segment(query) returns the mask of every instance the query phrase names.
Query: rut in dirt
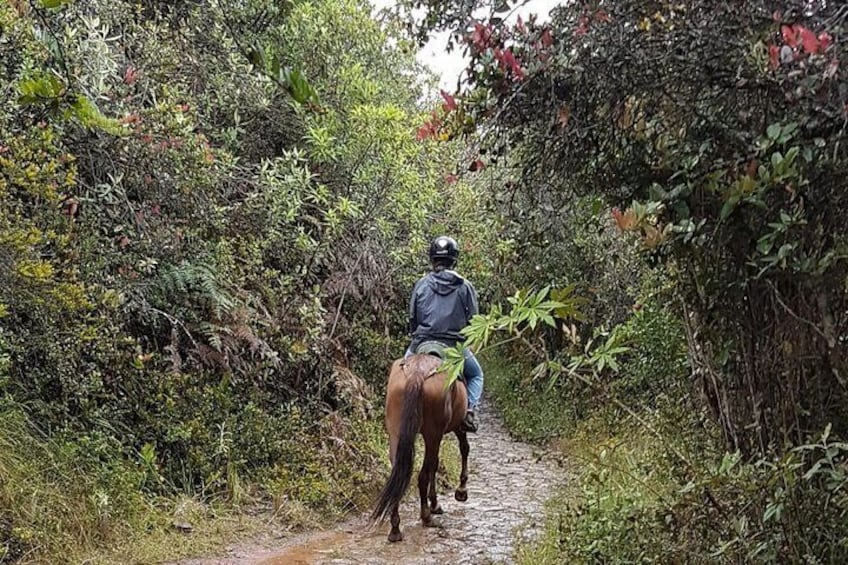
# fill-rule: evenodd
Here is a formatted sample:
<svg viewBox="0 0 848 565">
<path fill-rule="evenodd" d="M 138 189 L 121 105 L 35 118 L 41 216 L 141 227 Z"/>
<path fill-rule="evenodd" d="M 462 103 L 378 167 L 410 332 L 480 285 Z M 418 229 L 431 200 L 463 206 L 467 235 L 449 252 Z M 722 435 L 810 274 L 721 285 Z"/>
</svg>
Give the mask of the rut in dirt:
<svg viewBox="0 0 848 565">
<path fill-rule="evenodd" d="M 497 563 L 511 563 L 517 541 L 532 539 L 540 533 L 544 522 L 544 503 L 554 489 L 563 483 L 565 473 L 554 460 L 538 449 L 510 438 L 497 414 L 484 408 L 480 415 L 480 434 L 468 434 L 471 447 L 469 461 L 468 502 L 454 501 L 453 492 L 459 477 L 449 477 L 450 488 L 438 494 L 445 514 L 434 517 L 441 527 L 423 528 L 418 517 L 419 506 L 415 484 L 401 509 L 401 525 L 405 540 L 393 544 L 386 541 L 389 524 L 368 528 L 365 515 L 327 531 L 302 535 L 291 539 L 280 548 L 271 552 L 251 553 L 237 550 L 225 559 L 202 561 L 205 565 L 260 563 L 267 565 L 336 565 L 367 564 L 372 565 L 405 564 L 422 565 L 450 563 L 479 565 Z M 456 442 L 452 434 L 445 442 Z"/>
</svg>

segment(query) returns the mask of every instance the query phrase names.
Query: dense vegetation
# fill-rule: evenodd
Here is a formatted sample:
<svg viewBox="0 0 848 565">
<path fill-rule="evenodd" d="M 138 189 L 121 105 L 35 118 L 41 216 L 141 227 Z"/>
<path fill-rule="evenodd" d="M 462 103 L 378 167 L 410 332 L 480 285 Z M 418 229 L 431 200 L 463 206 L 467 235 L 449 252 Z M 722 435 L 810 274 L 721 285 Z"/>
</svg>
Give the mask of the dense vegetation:
<svg viewBox="0 0 848 565">
<path fill-rule="evenodd" d="M 385 458 L 372 406 L 390 360 L 402 353 L 407 292 L 424 266 L 426 245 L 434 230 L 451 229 L 465 244 L 466 267 L 484 280 L 489 258 L 477 252 L 483 234 L 466 229 L 475 221 L 474 194 L 466 183 L 445 190 L 441 164 L 455 149 L 414 139 L 429 79 L 414 62 L 413 51 L 389 21 L 380 26 L 361 2 L 42 2 L 0 3 L 0 206 L 0 559 L 41 559 L 54 553 L 80 557 L 132 532 L 171 525 L 173 496 L 238 504 L 267 499 L 279 515 L 296 522 L 303 506 L 330 516 L 368 498 Z"/>
<path fill-rule="evenodd" d="M 556 8 L 550 22 L 503 20 L 513 4 L 493 3 L 491 16 L 481 18 L 471 2 L 409 2 L 430 12 L 418 31 L 446 26 L 471 59 L 457 113 L 485 126 L 485 140 L 477 142 L 483 162 L 498 162 L 503 173 L 494 190 L 494 211 L 508 220 L 523 262 L 515 266 L 520 280 L 561 288 L 550 293 L 559 304 L 517 296 L 510 316 L 496 312 L 478 320 L 469 335 L 481 342 L 508 331 L 531 357 L 535 384 L 507 372 L 495 388 L 515 429 L 529 437 L 552 429 L 574 439 L 566 450 L 582 461 L 577 499 L 552 511 L 551 537 L 527 562 L 617 561 L 843 561 L 848 553 L 846 478 L 846 385 L 848 330 L 848 234 L 843 220 L 846 201 L 846 83 L 844 38 L 848 13 L 841 4 L 813 1 L 665 2 L 585 0 Z M 429 125 L 433 135 L 462 135 L 451 118 L 438 118 Z M 541 341 L 531 326 L 546 321 L 556 330 Z M 539 405 L 542 415 L 527 414 L 527 405 Z M 566 324 L 544 315 L 564 313 Z"/>
<path fill-rule="evenodd" d="M 331 518 L 367 500 L 386 460 L 376 407 L 389 361 L 404 350 L 406 293 L 423 268 L 427 240 L 448 230 L 462 243 L 462 271 L 476 283 L 487 306 L 468 331 L 474 343 L 504 347 L 521 363 L 507 368 L 490 352 L 491 388 L 512 430 L 525 440 L 558 442 L 577 479 L 551 503 L 549 528 L 541 544 L 520 549 L 526 562 L 839 561 L 848 557 L 846 345 L 848 338 L 848 252 L 845 125 L 848 95 L 844 41 L 848 10 L 834 2 L 775 0 L 749 2 L 588 0 L 563 4 L 548 22 L 503 19 L 515 3 L 493 2 L 492 16 L 480 18 L 474 1 L 412 1 L 378 17 L 360 0 L 146 1 L 11 0 L 0 9 L 0 560 L 157 558 L 201 551 L 208 521 L 259 504 L 287 525 L 303 525 L 318 513 Z M 433 94 L 434 79 L 414 61 L 415 43 L 436 28 L 448 28 L 472 60 L 460 92 Z M 424 8 L 424 23 L 408 18 L 407 8 Z"/>
</svg>

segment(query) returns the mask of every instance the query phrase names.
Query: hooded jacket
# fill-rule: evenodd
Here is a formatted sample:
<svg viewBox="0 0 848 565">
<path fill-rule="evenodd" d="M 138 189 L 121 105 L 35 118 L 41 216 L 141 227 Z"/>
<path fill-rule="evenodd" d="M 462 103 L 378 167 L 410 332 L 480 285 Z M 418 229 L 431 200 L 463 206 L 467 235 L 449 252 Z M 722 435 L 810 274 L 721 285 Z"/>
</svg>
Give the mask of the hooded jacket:
<svg viewBox="0 0 848 565">
<path fill-rule="evenodd" d="M 442 270 L 429 273 L 417 281 L 413 289 L 409 306 L 409 330 L 412 337 L 411 349 L 414 351 L 421 343 L 431 340 L 438 341 L 453 347 L 457 342 L 461 342 L 466 339 L 460 332 L 479 311 L 477 295 L 472 284 L 452 270 Z"/>
</svg>

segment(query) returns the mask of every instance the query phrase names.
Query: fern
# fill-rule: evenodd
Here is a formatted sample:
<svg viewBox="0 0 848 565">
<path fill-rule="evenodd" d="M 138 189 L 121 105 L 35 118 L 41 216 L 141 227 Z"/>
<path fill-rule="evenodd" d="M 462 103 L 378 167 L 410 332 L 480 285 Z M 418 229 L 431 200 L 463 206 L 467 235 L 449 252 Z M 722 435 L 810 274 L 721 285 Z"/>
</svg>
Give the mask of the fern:
<svg viewBox="0 0 848 565">
<path fill-rule="evenodd" d="M 155 286 L 168 303 L 180 303 L 179 298 L 186 298 L 193 302 L 199 302 L 210 309 L 216 318 L 220 319 L 236 308 L 238 302 L 223 286 L 219 281 L 217 269 L 212 265 L 184 261 L 178 265 L 163 269 Z"/>
</svg>

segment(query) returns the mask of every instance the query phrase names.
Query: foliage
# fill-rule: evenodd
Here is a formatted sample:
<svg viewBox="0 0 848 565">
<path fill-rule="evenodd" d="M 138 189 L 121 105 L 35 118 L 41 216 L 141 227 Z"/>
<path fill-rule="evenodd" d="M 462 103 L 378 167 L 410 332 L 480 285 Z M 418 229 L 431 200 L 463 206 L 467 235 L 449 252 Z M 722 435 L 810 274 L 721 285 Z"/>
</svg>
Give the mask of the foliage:
<svg viewBox="0 0 848 565">
<path fill-rule="evenodd" d="M 552 389 L 533 377 L 532 365 L 504 365 L 502 360 L 487 360 L 487 382 L 511 431 L 528 440 L 556 441 L 574 476 L 549 503 L 546 531 L 540 541 L 520 547 L 516 558 L 523 563 L 670 561 L 693 560 L 697 562 L 798 561 L 833 562 L 844 558 L 847 532 L 843 525 L 846 508 L 844 467 L 845 445 L 829 437 L 829 427 L 819 440 L 794 448 L 781 457 L 745 461 L 739 452 L 723 452 L 718 429 L 705 426 L 705 413 L 697 409 L 685 383 L 685 339 L 680 322 L 661 307 L 661 297 L 644 297 L 641 308 L 616 333 L 631 349 L 621 357 L 620 371 L 597 372 L 595 386 L 579 388 L 580 381 L 561 378 Z"/>
<path fill-rule="evenodd" d="M 844 526 L 846 507 L 844 471 L 832 463 L 846 455 L 839 443 L 818 442 L 800 447 L 779 460 L 762 459 L 745 464 L 738 453 L 697 452 L 696 481 L 686 477 L 669 453 L 669 441 L 681 448 L 702 443 L 695 438 L 700 431 L 686 415 L 678 414 L 665 425 L 678 427 L 675 432 L 668 428 L 662 440 L 635 428 L 622 427 L 605 440 L 602 432 L 590 423 L 581 427 L 566 449 L 578 462 L 577 486 L 555 497 L 550 505 L 546 532 L 539 544 L 519 549 L 519 563 L 550 563 L 600 561 L 628 562 L 685 561 L 730 563 L 747 562 L 837 562 L 845 559 L 847 532 Z M 664 415 L 653 422 L 658 426 L 675 411 L 666 406 Z"/>
<path fill-rule="evenodd" d="M 751 2 L 739 7 L 696 0 L 681 3 L 584 1 L 559 7 L 549 26 L 534 23 L 472 22 L 462 19 L 467 3 L 448 3 L 438 14 L 450 13 L 471 56 L 468 91 L 461 96 L 466 115 L 495 117 L 486 125 L 491 154 L 506 155 L 522 173 L 515 189 L 554 211 L 584 194 L 627 209 L 613 209 L 614 221 L 651 259 L 672 265 L 683 296 L 690 354 L 705 398 L 730 447 L 748 453 L 778 451 L 831 421 L 841 431 L 844 360 L 846 254 L 844 222 L 839 219 L 846 198 L 840 182 L 846 161 L 840 137 L 844 120 L 844 62 L 837 44 L 845 29 L 844 11 L 830 2 Z M 510 51 L 522 73 L 506 71 L 500 56 Z M 676 46 L 676 56 L 669 57 L 668 45 Z"/>
<path fill-rule="evenodd" d="M 177 496 L 214 496 L 234 506 L 257 500 L 249 492 L 324 515 L 349 509 L 381 470 L 368 420 L 391 359 L 402 352 L 406 295 L 419 272 L 427 242 L 438 230 L 450 228 L 463 243 L 468 275 L 482 285 L 492 268 L 485 255 L 488 232 L 479 230 L 478 188 L 466 182 L 445 184 L 444 167 L 458 148 L 414 140 L 421 113 L 419 67 L 395 24 L 378 25 L 363 2 L 212 2 L 16 2 L 0 4 L 0 89 L 6 102 L 0 109 L 0 391 L 46 435 L 44 441 L 112 455 L 102 465 L 131 469 L 133 498 L 115 507 L 116 519 L 134 524 L 140 507 Z M 88 526 L 68 530 L 61 541 L 41 531 L 22 537 L 10 532 L 4 519 L 1 538 L 17 549 L 48 560 L 74 543 L 88 551 L 110 540 L 86 536 Z M 48 517 L 13 512 L 10 528 L 59 527 Z M 76 485 L 83 498 L 125 476 L 117 473 Z M 0 500 L 4 517 L 19 504 L 18 498 Z M 33 493 L 48 470 L 33 469 Z M 80 519 L 88 519 L 92 508 L 81 502 Z"/>
</svg>

